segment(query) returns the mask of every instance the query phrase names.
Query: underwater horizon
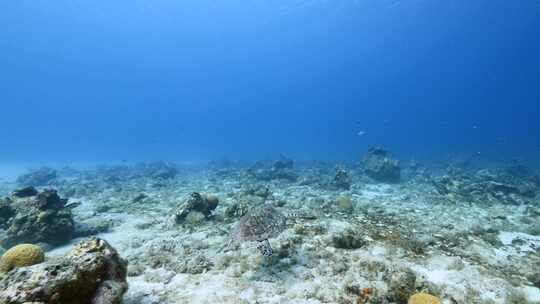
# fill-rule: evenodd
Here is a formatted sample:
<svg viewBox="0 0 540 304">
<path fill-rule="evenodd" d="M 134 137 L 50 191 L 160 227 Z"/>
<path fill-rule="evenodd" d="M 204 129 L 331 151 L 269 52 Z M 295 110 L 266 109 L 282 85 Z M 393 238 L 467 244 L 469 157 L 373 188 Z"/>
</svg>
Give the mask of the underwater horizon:
<svg viewBox="0 0 540 304">
<path fill-rule="evenodd" d="M 540 0 L 509 1 L 495 0 L 260 0 L 256 1 L 174 0 L 91 1 L 87 0 L 21 0 L 0 2 L 0 304 L 540 304 Z"/>
</svg>

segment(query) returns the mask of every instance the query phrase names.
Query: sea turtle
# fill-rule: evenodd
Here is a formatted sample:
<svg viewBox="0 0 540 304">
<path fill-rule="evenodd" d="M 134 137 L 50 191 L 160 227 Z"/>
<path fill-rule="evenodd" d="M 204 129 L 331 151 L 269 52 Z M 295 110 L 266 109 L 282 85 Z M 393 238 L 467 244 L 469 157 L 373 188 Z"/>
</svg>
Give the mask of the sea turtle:
<svg viewBox="0 0 540 304">
<path fill-rule="evenodd" d="M 287 227 L 287 220 L 291 218 L 305 218 L 312 219 L 312 216 L 301 215 L 293 213 L 285 215 L 276 209 L 274 201 L 271 199 L 260 205 L 252 207 L 245 215 L 241 217 L 234 227 L 231 235 L 231 239 L 227 247 L 231 245 L 232 242 L 245 241 L 257 241 L 257 249 L 265 256 L 271 256 L 273 251 L 268 239 L 276 237 Z"/>
</svg>

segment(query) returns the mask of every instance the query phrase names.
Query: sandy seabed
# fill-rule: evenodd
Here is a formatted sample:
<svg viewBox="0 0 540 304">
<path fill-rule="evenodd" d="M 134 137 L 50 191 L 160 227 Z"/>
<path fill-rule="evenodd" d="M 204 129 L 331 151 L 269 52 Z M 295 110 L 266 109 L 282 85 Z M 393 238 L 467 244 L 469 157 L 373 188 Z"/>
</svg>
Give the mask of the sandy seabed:
<svg viewBox="0 0 540 304">
<path fill-rule="evenodd" d="M 333 176 L 314 172 L 310 167 L 297 169 L 299 180 L 293 182 L 279 179 L 258 181 L 240 169 L 201 168 L 181 169 L 176 177 L 164 180 L 141 175 L 117 178 L 112 171 L 74 170 L 60 174 L 52 186 L 59 190 L 60 195 L 82 204 L 73 210 L 76 222 L 110 227 L 98 236 L 112 244 L 128 262 L 128 290 L 124 297 L 126 304 L 151 303 L 403 303 L 411 293 L 422 291 L 437 295 L 445 303 L 540 303 L 540 200 L 536 197 L 527 199 L 527 203 L 509 204 L 506 200 L 477 203 L 448 194 L 441 195 L 428 179 L 411 176 L 398 184 L 373 183 L 351 169 L 352 185 L 349 190 L 327 189 L 320 181 Z M 261 256 L 253 242 L 245 241 L 223 250 L 240 215 L 230 210 L 240 210 L 258 200 L 255 189 L 268 188 L 279 201 L 281 212 L 310 212 L 317 219 L 295 219 L 276 237 L 269 240 L 275 252 L 271 257 Z M 181 223 L 174 222 L 172 211 L 193 192 L 212 194 L 219 198 L 218 206 L 208 218 L 192 216 Z M 16 187 L 12 175 L 0 181 L 0 192 L 5 196 Z M 47 257 L 58 256 L 68 251 L 78 240 L 74 239 L 70 244 L 48 250 Z"/>
</svg>

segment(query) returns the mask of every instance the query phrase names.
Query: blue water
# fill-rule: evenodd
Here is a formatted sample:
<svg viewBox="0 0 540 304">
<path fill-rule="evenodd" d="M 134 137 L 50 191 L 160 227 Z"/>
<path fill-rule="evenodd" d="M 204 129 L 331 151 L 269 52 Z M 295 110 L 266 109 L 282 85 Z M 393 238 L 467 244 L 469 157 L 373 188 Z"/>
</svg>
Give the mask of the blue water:
<svg viewBox="0 0 540 304">
<path fill-rule="evenodd" d="M 383 145 L 400 158 L 437 159 L 452 154 L 474 155 L 491 160 L 505 160 L 515 157 L 537 162 L 540 152 L 540 2 L 536 0 L 511 1 L 491 0 L 395 0 L 298 0 L 218 1 L 200 0 L 172 1 L 7 0 L 0 2 L 0 161 L 13 162 L 140 160 L 206 160 L 214 158 L 251 159 L 274 157 L 280 153 L 299 159 L 355 160 L 370 145 Z"/>
</svg>

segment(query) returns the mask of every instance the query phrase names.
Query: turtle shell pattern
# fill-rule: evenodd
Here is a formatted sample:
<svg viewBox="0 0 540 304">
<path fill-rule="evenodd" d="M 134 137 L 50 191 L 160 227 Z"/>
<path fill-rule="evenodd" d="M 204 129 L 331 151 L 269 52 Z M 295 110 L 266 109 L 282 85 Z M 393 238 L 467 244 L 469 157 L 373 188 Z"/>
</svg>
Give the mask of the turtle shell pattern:
<svg viewBox="0 0 540 304">
<path fill-rule="evenodd" d="M 253 241 L 259 241 L 275 237 L 281 233 L 286 227 L 286 217 L 271 204 L 266 203 L 252 208 L 242 217 L 236 225 L 232 235 L 234 239 L 242 241 L 246 240 Z"/>
</svg>

